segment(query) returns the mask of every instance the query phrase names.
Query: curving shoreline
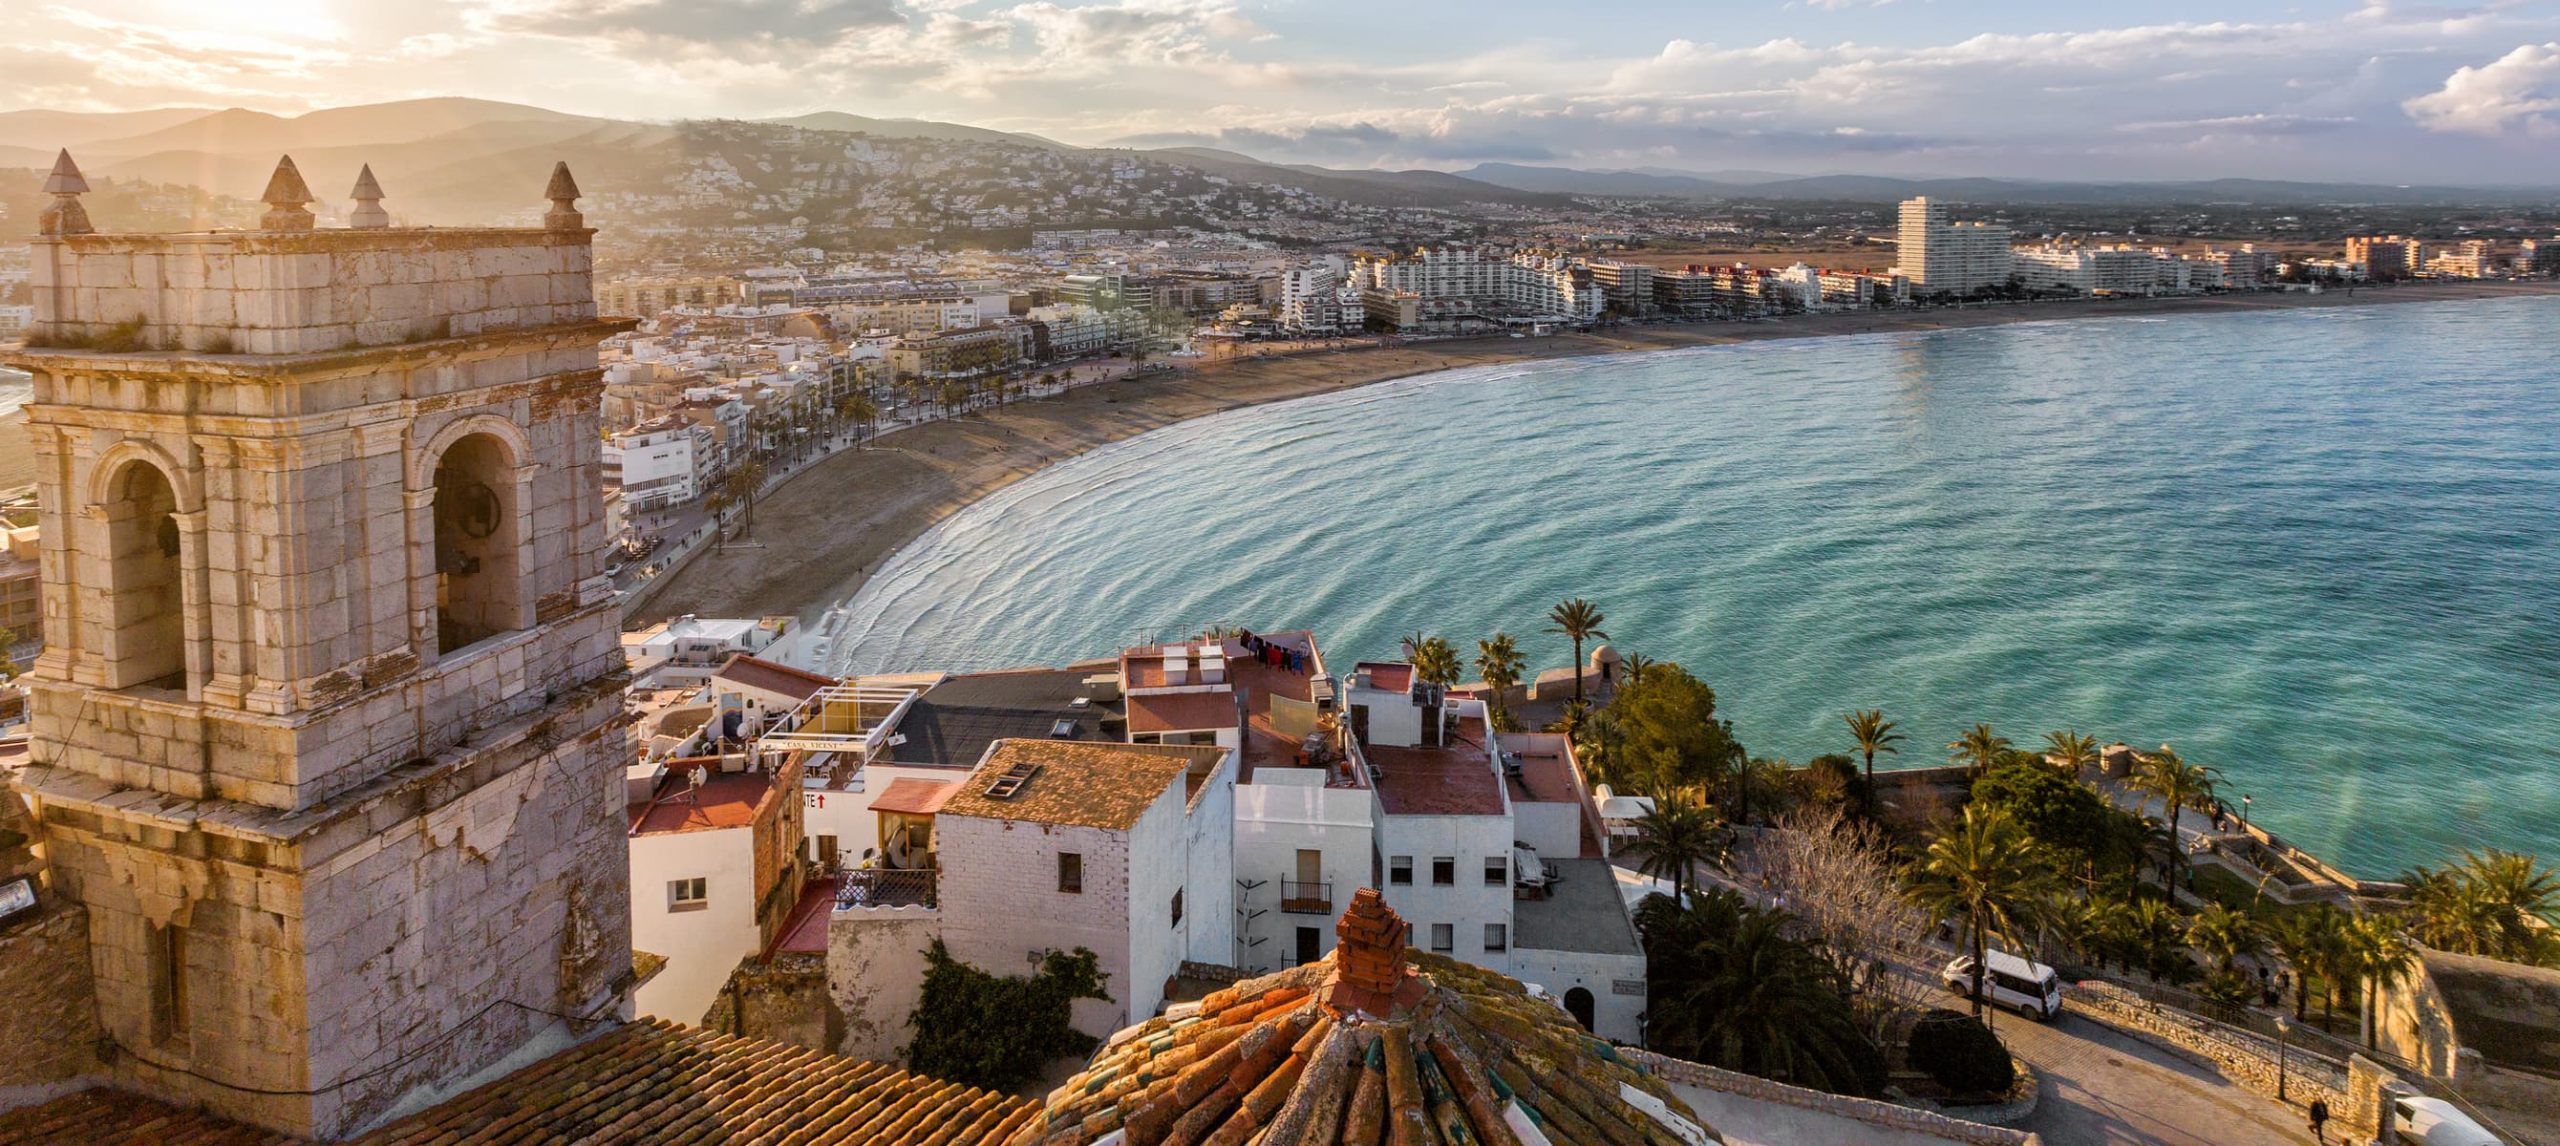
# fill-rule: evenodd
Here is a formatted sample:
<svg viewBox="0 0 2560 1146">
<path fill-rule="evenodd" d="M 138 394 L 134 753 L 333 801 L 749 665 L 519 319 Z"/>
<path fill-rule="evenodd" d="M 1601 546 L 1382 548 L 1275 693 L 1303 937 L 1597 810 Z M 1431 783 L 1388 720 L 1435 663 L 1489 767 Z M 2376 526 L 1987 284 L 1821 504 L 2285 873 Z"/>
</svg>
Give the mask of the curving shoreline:
<svg viewBox="0 0 2560 1146">
<path fill-rule="evenodd" d="M 1219 411 L 1343 390 L 1414 375 L 1511 362 L 1846 334 L 1938 331 L 2055 320 L 2560 295 L 2560 284 L 2483 282 L 2359 289 L 2353 292 L 2058 302 L 1914 312 L 1809 315 L 1754 323 L 1727 322 L 1622 328 L 1596 334 L 1523 340 L 1495 337 L 1202 364 L 1167 374 L 1093 385 L 1070 393 L 899 431 L 873 448 L 842 453 L 812 466 L 759 501 L 746 546 L 704 555 L 677 572 L 629 622 L 636 624 L 681 614 L 714 616 L 813 615 L 855 594 L 872 572 L 922 532 L 960 509 L 1055 462 L 1167 425 Z"/>
</svg>

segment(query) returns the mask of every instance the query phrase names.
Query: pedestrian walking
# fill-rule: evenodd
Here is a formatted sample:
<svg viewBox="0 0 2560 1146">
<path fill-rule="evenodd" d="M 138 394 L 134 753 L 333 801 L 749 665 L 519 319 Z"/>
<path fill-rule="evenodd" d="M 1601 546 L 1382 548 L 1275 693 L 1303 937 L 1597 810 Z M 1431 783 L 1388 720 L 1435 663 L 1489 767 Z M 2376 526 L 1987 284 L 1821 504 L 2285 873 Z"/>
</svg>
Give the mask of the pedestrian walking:
<svg viewBox="0 0 2560 1146">
<path fill-rule="evenodd" d="M 2309 1125 L 2315 1136 L 2315 1142 L 2325 1146 L 2325 1125 L 2331 1115 L 2324 1099 L 2316 1097 L 2311 1102 L 2308 1109 Z"/>
</svg>

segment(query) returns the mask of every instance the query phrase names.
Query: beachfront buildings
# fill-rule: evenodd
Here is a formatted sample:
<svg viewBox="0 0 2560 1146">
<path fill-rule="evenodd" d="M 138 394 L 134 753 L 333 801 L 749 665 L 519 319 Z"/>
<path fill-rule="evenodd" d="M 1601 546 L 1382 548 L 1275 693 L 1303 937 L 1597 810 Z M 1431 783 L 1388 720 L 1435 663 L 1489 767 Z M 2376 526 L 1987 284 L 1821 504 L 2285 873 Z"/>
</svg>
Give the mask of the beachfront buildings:
<svg viewBox="0 0 2560 1146">
<path fill-rule="evenodd" d="M 627 510 L 642 512 L 689 504 L 699 495 L 703 483 L 705 463 L 711 455 L 711 431 L 689 419 L 668 415 L 636 425 L 607 438 L 602 451 L 602 477 L 607 487 L 621 491 Z"/>
<path fill-rule="evenodd" d="M 2007 285 L 2013 272 L 2010 229 L 1986 222 L 1954 222 L 1948 218 L 1945 204 L 1920 197 L 1903 201 L 1899 206 L 1898 261 L 1895 273 L 1908 279 L 1915 293 L 1964 295 L 1979 290 Z"/>
<path fill-rule="evenodd" d="M 2239 263 L 2255 276 L 2254 252 L 2191 259 L 2162 250 L 2120 245 L 2095 246 L 2048 244 L 2014 251 L 2015 269 L 2027 290 L 2141 296 L 2221 288 L 2227 285 L 2226 268 L 2229 262 Z"/>
<path fill-rule="evenodd" d="M 2423 266 L 2424 246 L 2420 240 L 2396 234 L 2381 236 L 2353 236 L 2345 240 L 2345 261 L 2362 269 L 2363 277 L 2375 281 L 2386 281 L 2410 277 Z"/>
<path fill-rule="evenodd" d="M 1360 293 L 1368 322 L 1392 328 L 1456 328 L 1464 325 L 1535 321 L 1586 324 L 1598 319 L 1606 296 L 1589 267 L 1561 253 L 1532 249 L 1509 252 L 1459 245 L 1418 248 L 1409 253 L 1357 252 L 1349 276 Z"/>
</svg>

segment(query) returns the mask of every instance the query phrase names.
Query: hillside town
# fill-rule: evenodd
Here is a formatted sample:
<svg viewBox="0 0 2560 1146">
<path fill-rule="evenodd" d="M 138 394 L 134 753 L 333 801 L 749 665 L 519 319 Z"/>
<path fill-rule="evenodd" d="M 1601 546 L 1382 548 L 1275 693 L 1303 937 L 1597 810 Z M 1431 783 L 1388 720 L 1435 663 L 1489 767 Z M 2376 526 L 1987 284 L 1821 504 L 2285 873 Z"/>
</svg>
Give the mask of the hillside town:
<svg viewBox="0 0 2560 1146">
<path fill-rule="evenodd" d="M 1027 1143 L 2069 1142 L 2146 1094 L 2179 1131 L 2233 1124 L 2260 1140 L 2530 1118 L 2554 1062 L 2507 1014 L 2560 1006 L 2548 868 L 2494 849 L 2399 880 L 2357 879 L 2246 820 L 2201 764 L 2064 729 L 2024 749 L 1979 724 L 1940 767 L 1874 768 L 1899 738 L 1880 711 L 1844 712 L 1838 753 L 1796 765 L 1745 752 L 1705 680 L 1610 637 L 1590 600 L 1522 620 L 1573 651 L 1545 666 L 1500 632 L 1465 653 L 1419 630 L 1394 657 L 1336 658 L 1298 617 L 1175 633 L 994 672 L 927 663 L 845 676 L 801 616 L 643 618 L 648 595 L 703 550 L 746 544 L 757 500 L 827 459 L 929 423 L 1238 359 L 1802 317 L 2552 277 L 2560 240 L 2339 235 L 2336 242 L 2205 245 L 2021 232 L 1922 196 L 1859 235 L 1865 266 L 1666 260 L 1634 208 L 1530 197 L 1510 204 L 1375 206 L 1193 169 L 1032 147 L 716 123 L 689 127 L 689 168 L 665 193 L 587 196 L 565 161 L 503 226 L 401 226 L 369 167 L 339 210 L 283 158 L 242 226 L 176 233 L 98 228 L 69 150 L 47 174 L 34 255 L 1 265 L 0 361 L 31 376 L 35 487 L 0 499 L 0 986 L 13 994 L 0 1140 L 675 1140 Z M 905 240 L 860 253 L 804 245 L 842 219 Z"/>
</svg>

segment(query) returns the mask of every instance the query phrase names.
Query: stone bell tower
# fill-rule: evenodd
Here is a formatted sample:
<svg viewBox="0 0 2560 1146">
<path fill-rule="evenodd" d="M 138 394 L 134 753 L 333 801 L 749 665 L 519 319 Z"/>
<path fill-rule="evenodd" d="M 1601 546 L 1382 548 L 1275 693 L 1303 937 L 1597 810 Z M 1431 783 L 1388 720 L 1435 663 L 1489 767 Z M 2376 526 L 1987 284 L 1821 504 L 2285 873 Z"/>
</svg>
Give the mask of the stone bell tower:
<svg viewBox="0 0 2560 1146">
<path fill-rule="evenodd" d="M 543 228 L 392 228 L 370 171 L 358 182 L 354 229 L 315 230 L 310 191 L 288 157 L 275 171 L 257 231 L 143 235 L 93 233 L 76 197 L 87 188 L 67 153 L 56 166 L 33 255 L 35 321 L 25 347 L 0 358 L 35 375 L 30 427 L 41 491 L 45 650 L 30 672 L 35 738 L 19 785 L 37 814 L 56 894 L 86 908 L 106 1067 L 116 1083 L 282 1131 L 331 1138 L 368 1125 L 408 1092 L 461 1079 L 560 1024 L 576 1031 L 615 1016 L 630 975 L 616 606 L 602 572 L 598 342 L 629 325 L 596 318 L 590 243 L 565 166 L 554 172 Z"/>
</svg>

